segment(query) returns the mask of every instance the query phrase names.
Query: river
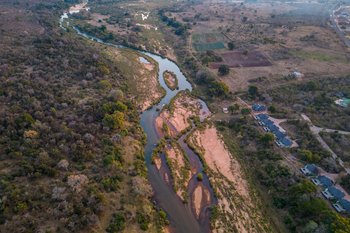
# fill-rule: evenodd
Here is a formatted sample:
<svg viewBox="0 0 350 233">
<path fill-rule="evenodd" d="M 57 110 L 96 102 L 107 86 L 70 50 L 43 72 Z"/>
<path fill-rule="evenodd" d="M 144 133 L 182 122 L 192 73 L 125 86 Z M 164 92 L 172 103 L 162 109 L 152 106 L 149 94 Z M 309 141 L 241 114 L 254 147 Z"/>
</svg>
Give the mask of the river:
<svg viewBox="0 0 350 233">
<path fill-rule="evenodd" d="M 192 86 L 187 80 L 185 76 L 174 62 L 168 59 L 152 53 L 144 51 L 136 50 L 141 54 L 151 58 L 158 63 L 159 68 L 158 79 L 160 84 L 166 91 L 166 95 L 161 99 L 159 103 L 153 106 L 141 114 L 141 125 L 147 137 L 147 143 L 144 150 L 146 163 L 148 171 L 148 179 L 154 191 L 154 199 L 158 206 L 166 212 L 170 223 L 171 230 L 178 233 L 191 233 L 210 232 L 209 212 L 208 205 L 203 207 L 198 220 L 193 213 L 193 208 L 190 201 L 185 205 L 174 191 L 171 185 L 167 184 L 160 173 L 152 163 L 151 160 L 153 150 L 160 139 L 155 127 L 155 121 L 164 105 L 169 104 L 172 99 L 178 92 L 186 90 L 192 91 Z M 197 172 L 203 172 L 203 167 L 197 155 L 188 147 L 184 141 L 185 136 L 182 136 L 178 141 L 188 157 L 192 167 L 195 167 Z M 167 70 L 174 73 L 178 80 L 178 89 L 172 91 L 167 86 L 163 78 L 163 72 Z M 60 26 L 65 30 L 64 21 L 69 19 L 69 14 L 77 13 L 82 9 L 86 9 L 87 0 L 81 7 L 74 6 L 62 15 L 59 22 Z M 81 36 L 99 43 L 119 48 L 125 48 L 124 46 L 107 43 L 97 38 L 82 32 L 78 29 L 74 27 L 72 28 Z M 211 196 L 212 204 L 215 200 L 214 195 L 209 183 L 208 177 L 204 174 L 203 180 L 201 185 L 205 186 L 210 192 Z M 195 188 L 199 183 L 193 175 L 188 188 L 190 196 Z M 206 104 L 202 101 L 200 101 L 204 109 L 207 110 Z"/>
</svg>

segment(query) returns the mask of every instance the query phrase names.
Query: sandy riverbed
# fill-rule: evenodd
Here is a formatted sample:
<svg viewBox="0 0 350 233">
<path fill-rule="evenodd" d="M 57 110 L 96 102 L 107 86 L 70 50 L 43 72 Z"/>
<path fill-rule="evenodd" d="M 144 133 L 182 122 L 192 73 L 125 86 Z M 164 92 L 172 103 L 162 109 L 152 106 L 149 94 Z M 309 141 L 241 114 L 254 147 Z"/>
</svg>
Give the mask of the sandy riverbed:
<svg viewBox="0 0 350 233">
<path fill-rule="evenodd" d="M 204 114 L 209 115 L 209 112 L 204 113 L 200 111 L 201 107 L 199 100 L 192 97 L 185 93 L 180 93 L 175 99 L 170 109 L 166 109 L 162 111 L 160 115 L 156 120 L 156 124 L 158 132 L 162 133 L 163 123 L 167 125 L 169 130 L 169 134 L 172 136 L 176 135 L 187 128 L 190 127 L 190 123 L 189 119 L 194 116 L 200 116 L 200 114 Z"/>
<path fill-rule="evenodd" d="M 220 173 L 230 181 L 234 183 L 239 194 L 245 198 L 250 199 L 249 194 L 247 181 L 242 177 L 242 173 L 240 165 L 237 160 L 234 160 L 229 152 L 226 148 L 223 141 L 220 138 L 215 127 L 210 127 L 203 131 L 204 132 L 197 131 L 194 135 L 196 138 L 198 145 L 201 145 L 205 149 L 204 156 L 205 160 L 208 166 L 213 170 Z"/>
<path fill-rule="evenodd" d="M 249 187 L 247 180 L 245 179 L 243 170 L 237 159 L 233 156 L 226 147 L 220 135 L 214 126 L 208 126 L 203 130 L 196 130 L 192 135 L 189 142 L 200 151 L 201 151 L 204 161 L 208 167 L 208 175 L 211 183 L 218 194 L 218 206 L 221 217 L 214 223 L 215 229 L 213 232 L 246 232 L 252 233 L 269 232 L 268 225 L 262 214 L 258 205 L 252 197 L 252 193 Z M 195 189 L 195 207 L 198 208 L 198 200 L 201 196 L 199 191 Z"/>
<path fill-rule="evenodd" d="M 187 195 L 187 188 L 190 180 L 193 174 L 188 163 L 185 159 L 185 156 L 183 152 L 179 149 L 179 145 L 174 143 L 175 144 L 170 145 L 166 148 L 165 153 L 167 157 L 168 164 L 171 171 L 174 182 L 174 186 L 176 190 L 177 195 L 183 200 L 187 199 L 186 193 Z"/>
<path fill-rule="evenodd" d="M 204 205 L 210 203 L 210 194 L 208 190 L 201 185 L 198 185 L 195 189 L 193 193 L 193 204 L 195 211 L 196 217 L 198 218 L 202 209 Z"/>
<path fill-rule="evenodd" d="M 160 157 L 158 156 L 154 156 L 153 161 L 155 165 L 158 170 L 159 171 L 162 165 L 162 162 Z"/>
</svg>

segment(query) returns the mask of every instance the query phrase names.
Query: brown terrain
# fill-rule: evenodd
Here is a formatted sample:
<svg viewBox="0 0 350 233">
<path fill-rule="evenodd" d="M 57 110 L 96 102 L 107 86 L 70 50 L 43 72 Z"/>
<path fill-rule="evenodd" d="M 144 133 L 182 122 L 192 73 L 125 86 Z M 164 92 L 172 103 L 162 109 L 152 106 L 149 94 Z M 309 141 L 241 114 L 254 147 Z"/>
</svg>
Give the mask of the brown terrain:
<svg viewBox="0 0 350 233">
<path fill-rule="evenodd" d="M 199 4 L 182 6 L 179 11 L 169 13 L 168 16 L 176 17 L 180 22 L 195 22 L 189 31 L 191 35 L 188 41 L 188 47 L 192 54 L 199 59 L 200 52 L 196 51 L 192 44 L 194 35 L 204 38 L 207 33 L 222 35 L 221 40 L 208 37 L 203 41 L 204 45 L 212 41 L 223 42 L 227 48 L 227 42 L 231 42 L 235 45 L 231 52 L 226 48 L 212 50 L 216 56 L 222 57 L 223 61 L 209 63 L 209 71 L 213 74 L 217 74 L 217 69 L 220 64 L 225 64 L 232 68 L 226 77 L 216 77 L 227 84 L 233 92 L 245 90 L 251 82 L 260 77 L 265 77 L 265 81 L 260 83 L 264 88 L 284 84 L 284 77 L 294 71 L 299 71 L 304 74 L 306 79 L 328 76 L 339 76 L 346 75 L 350 72 L 348 49 L 335 32 L 327 23 L 328 9 L 320 4 L 257 3 L 221 3 L 205 1 Z"/>
<path fill-rule="evenodd" d="M 233 159 L 232 156 L 225 146 L 222 140 L 221 140 L 215 127 L 210 127 L 202 132 L 196 131 L 193 135 L 196 139 L 196 144 L 201 145 L 204 149 L 204 157 L 205 161 L 209 168 L 217 173 L 220 173 L 230 181 L 233 182 L 239 195 L 243 196 L 244 198 L 249 200 L 249 195 L 247 181 L 242 178 L 243 173 L 242 172 L 238 161 Z"/>
<path fill-rule="evenodd" d="M 158 78 L 158 67 L 155 61 L 153 61 L 150 57 L 142 56 L 147 61 L 140 61 L 141 57 L 135 52 L 131 50 L 127 49 L 123 49 L 109 48 L 108 53 L 116 62 L 119 66 L 118 67 L 123 73 L 126 77 L 130 86 L 133 86 L 137 92 L 135 92 L 133 97 L 137 99 L 139 109 L 143 111 L 151 106 L 156 102 L 164 96 L 165 90 L 160 86 Z M 137 65 L 138 69 L 134 69 L 135 65 Z"/>
<path fill-rule="evenodd" d="M 206 172 L 209 176 L 210 181 L 217 193 L 219 205 L 219 211 L 225 214 L 214 223 L 215 232 L 220 232 L 224 229 L 231 229 L 232 231 L 245 232 L 268 232 L 267 225 L 262 214 L 254 201 L 246 179 L 244 177 L 244 173 L 237 159 L 235 159 L 226 147 L 215 127 L 211 126 L 207 126 L 204 130 L 195 130 L 188 142 L 197 149 L 202 156 L 204 162 L 208 167 Z M 198 193 L 198 198 L 201 196 Z"/>
<path fill-rule="evenodd" d="M 268 59 L 259 51 L 251 51 L 246 54 L 246 55 L 242 52 L 226 52 L 219 55 L 223 58 L 223 62 L 217 63 L 211 63 L 209 68 L 216 69 L 222 64 L 227 64 L 230 68 L 239 67 L 253 67 L 268 66 L 272 65 Z"/>
<path fill-rule="evenodd" d="M 185 154 L 181 151 L 180 147 L 176 143 L 172 143 L 172 144 L 167 146 L 165 150 L 168 165 L 171 171 L 174 184 L 174 188 L 177 194 L 182 200 L 186 200 L 187 196 L 187 189 L 189 181 L 193 175 L 189 164 L 185 157 Z"/>
<path fill-rule="evenodd" d="M 173 103 L 170 104 L 170 106 L 164 109 L 156 120 L 156 126 L 159 133 L 164 133 L 164 122 L 167 127 L 168 131 L 170 135 L 174 136 L 180 132 L 187 129 L 190 125 L 189 118 L 200 115 L 201 106 L 198 100 L 190 96 L 185 92 L 181 92 L 173 99 Z M 208 113 L 202 113 L 203 114 L 210 114 Z"/>
<path fill-rule="evenodd" d="M 203 185 L 199 184 L 195 189 L 192 195 L 193 195 L 193 204 L 197 218 L 199 217 L 200 212 L 205 204 L 210 203 L 210 194 L 207 188 L 206 189 Z"/>
<path fill-rule="evenodd" d="M 99 27 L 103 25 L 105 25 L 107 30 L 110 32 L 121 35 L 127 35 L 128 33 L 128 29 L 125 27 L 121 27 L 117 25 L 119 24 L 114 24 L 114 25 L 106 23 L 105 20 L 106 20 L 110 17 L 108 15 L 104 15 L 97 13 L 94 13 L 90 14 L 90 20 L 89 20 L 86 22 L 94 26 Z"/>
<path fill-rule="evenodd" d="M 143 12 L 142 14 L 138 6 L 132 4 L 116 2 L 117 3 L 112 3 L 107 6 L 100 5 L 96 6 L 90 4 L 91 9 L 83 14 L 87 19 L 83 23 L 99 28 L 104 26 L 108 32 L 112 33 L 115 37 L 127 40 L 141 48 L 150 51 L 163 55 L 172 60 L 176 61 L 176 56 L 174 55 L 174 51 L 172 47 L 168 45 L 163 35 L 157 26 L 157 15 Z M 124 16 L 116 21 L 115 17 L 121 14 Z M 154 8 L 159 6 L 154 6 L 150 3 L 147 7 Z M 105 8 L 114 8 L 114 13 L 109 10 Z M 148 14 L 148 18 L 144 16 Z"/>
</svg>

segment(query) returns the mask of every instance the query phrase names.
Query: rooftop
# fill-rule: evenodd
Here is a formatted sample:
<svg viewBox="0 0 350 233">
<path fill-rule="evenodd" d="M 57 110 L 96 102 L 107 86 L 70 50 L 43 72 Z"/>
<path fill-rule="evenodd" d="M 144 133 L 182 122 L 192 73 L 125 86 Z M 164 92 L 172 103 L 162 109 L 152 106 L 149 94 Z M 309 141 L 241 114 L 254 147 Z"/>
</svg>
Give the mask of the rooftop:
<svg viewBox="0 0 350 233">
<path fill-rule="evenodd" d="M 283 145 L 287 147 L 288 147 L 292 146 L 293 142 L 289 139 L 286 137 L 285 137 L 280 140 Z"/>
<path fill-rule="evenodd" d="M 269 126 L 274 125 L 274 122 L 269 119 L 261 119 L 261 121 L 262 121 L 264 125 Z"/>
<path fill-rule="evenodd" d="M 350 201 L 349 201 L 345 199 L 341 199 L 340 201 L 339 199 L 339 203 L 349 214 L 350 212 Z"/>
<path fill-rule="evenodd" d="M 279 131 L 279 127 L 273 124 L 269 125 L 268 127 L 271 132 L 275 132 Z"/>
<path fill-rule="evenodd" d="M 317 166 L 314 164 L 307 164 L 305 167 L 306 169 L 315 174 L 317 174 L 318 170 Z"/>
<path fill-rule="evenodd" d="M 333 186 L 332 186 L 328 188 L 329 193 L 331 193 L 334 197 L 334 198 L 338 199 L 338 200 L 343 198 L 345 195 L 342 191 L 337 188 Z"/>
<path fill-rule="evenodd" d="M 260 120 L 267 119 L 270 117 L 266 114 L 260 114 L 256 115 L 256 119 L 257 118 Z"/>
<path fill-rule="evenodd" d="M 252 109 L 257 112 L 264 111 L 266 110 L 266 106 L 264 105 L 255 103 L 255 104 L 252 105 Z"/>
<path fill-rule="evenodd" d="M 278 140 L 282 140 L 285 136 L 286 138 L 286 134 L 281 132 L 282 131 L 277 130 L 279 131 L 275 131 L 274 134 Z"/>
<path fill-rule="evenodd" d="M 323 186 L 327 188 L 332 186 L 333 185 L 333 181 L 329 178 L 325 176 L 321 175 L 323 176 L 318 176 L 317 178 Z"/>
</svg>

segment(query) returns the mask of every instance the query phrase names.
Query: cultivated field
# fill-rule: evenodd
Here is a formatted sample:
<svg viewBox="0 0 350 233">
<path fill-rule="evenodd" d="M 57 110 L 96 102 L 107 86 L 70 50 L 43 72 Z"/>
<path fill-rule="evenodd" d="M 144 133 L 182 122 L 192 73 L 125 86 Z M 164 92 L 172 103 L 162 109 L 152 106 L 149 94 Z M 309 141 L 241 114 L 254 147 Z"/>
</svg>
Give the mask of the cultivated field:
<svg viewBox="0 0 350 233">
<path fill-rule="evenodd" d="M 212 63 L 210 64 L 210 68 L 217 69 L 221 64 L 225 64 L 232 68 L 235 67 L 253 67 L 268 66 L 272 65 L 270 61 L 259 51 L 253 51 L 246 54 L 243 53 L 245 52 L 236 51 L 238 52 L 228 52 L 222 53 L 219 55 L 223 58 L 223 62 L 219 63 Z"/>
<path fill-rule="evenodd" d="M 225 47 L 224 42 L 223 44 L 224 39 L 223 35 L 218 33 L 205 33 L 203 34 L 195 34 L 192 36 L 192 40 L 193 46 L 198 52 L 202 52 L 210 50 L 224 49 Z"/>
</svg>

